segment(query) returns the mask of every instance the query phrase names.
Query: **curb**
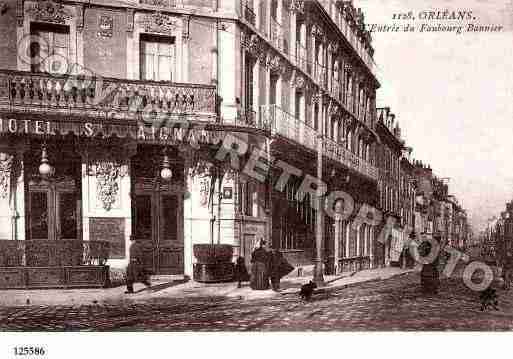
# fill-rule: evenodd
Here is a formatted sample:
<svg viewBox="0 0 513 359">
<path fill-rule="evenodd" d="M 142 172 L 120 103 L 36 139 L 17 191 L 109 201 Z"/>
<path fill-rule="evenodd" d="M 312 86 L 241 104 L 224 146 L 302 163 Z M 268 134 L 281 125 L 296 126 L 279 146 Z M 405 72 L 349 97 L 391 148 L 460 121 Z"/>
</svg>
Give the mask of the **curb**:
<svg viewBox="0 0 513 359">
<path fill-rule="evenodd" d="M 322 287 L 315 290 L 314 294 L 327 293 L 338 290 L 342 290 L 350 287 L 362 284 L 380 281 L 402 276 L 412 273 L 416 272 L 415 270 L 411 270 L 403 273 L 394 274 L 385 278 L 381 277 L 373 278 L 356 282 L 346 284 Z M 301 290 L 296 290 L 298 291 L 285 293 L 279 293 L 282 295 L 287 295 L 298 294 Z M 353 275 L 349 276 L 350 277 Z"/>
</svg>

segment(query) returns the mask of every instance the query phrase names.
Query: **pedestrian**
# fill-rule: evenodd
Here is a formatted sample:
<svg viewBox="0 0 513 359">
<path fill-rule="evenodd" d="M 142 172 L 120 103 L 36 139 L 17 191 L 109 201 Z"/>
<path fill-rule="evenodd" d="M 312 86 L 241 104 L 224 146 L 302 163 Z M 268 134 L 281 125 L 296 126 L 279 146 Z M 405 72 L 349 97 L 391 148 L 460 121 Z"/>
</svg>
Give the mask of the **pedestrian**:
<svg viewBox="0 0 513 359">
<path fill-rule="evenodd" d="M 244 257 L 239 256 L 236 261 L 234 272 L 234 278 L 238 283 L 238 288 L 242 288 L 242 282 L 246 282 L 250 280 L 250 277 L 245 264 L 245 260 Z"/>
<path fill-rule="evenodd" d="M 439 290 L 440 284 L 439 273 L 438 269 L 439 263 L 439 256 L 437 253 L 435 257 L 430 263 L 424 263 L 421 270 L 421 286 L 424 293 L 431 294 L 437 294 Z M 419 246 L 418 250 L 420 255 L 423 257 L 427 257 L 430 255 L 432 248 L 431 243 L 427 241 L 423 241 Z"/>
<path fill-rule="evenodd" d="M 126 281 L 127 289 L 124 294 L 134 294 L 133 284 L 137 282 L 143 283 L 146 287 L 150 287 L 151 285 L 149 278 L 143 267 L 142 252 L 142 243 L 131 236 L 131 244 L 129 250 L 129 261 L 126 272 Z"/>
<path fill-rule="evenodd" d="M 295 268 L 290 265 L 279 250 L 275 248 L 271 252 L 269 264 L 269 273 L 271 281 L 272 289 L 275 291 L 279 291 L 281 278 L 291 272 Z"/>
<path fill-rule="evenodd" d="M 269 289 L 269 279 L 268 275 L 269 265 L 269 255 L 268 251 L 264 247 L 266 243 L 262 238 L 259 242 L 259 246 L 253 252 L 251 258 L 251 272 L 250 287 L 255 290 L 264 290 Z"/>
<path fill-rule="evenodd" d="M 512 252 L 508 251 L 505 258 L 504 259 L 502 269 L 502 274 L 504 281 L 504 288 L 505 290 L 509 290 L 511 285 L 511 281 L 513 280 L 513 257 Z"/>
</svg>

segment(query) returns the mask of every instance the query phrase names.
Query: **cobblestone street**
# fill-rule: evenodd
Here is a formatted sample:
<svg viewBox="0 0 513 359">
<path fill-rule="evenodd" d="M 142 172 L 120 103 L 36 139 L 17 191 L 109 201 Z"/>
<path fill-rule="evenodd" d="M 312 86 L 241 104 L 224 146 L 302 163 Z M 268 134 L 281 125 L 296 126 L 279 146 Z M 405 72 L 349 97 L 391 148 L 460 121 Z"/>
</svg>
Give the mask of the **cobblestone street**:
<svg viewBox="0 0 513 359">
<path fill-rule="evenodd" d="M 141 303 L 124 303 L 104 305 L 2 307 L 0 311 L 0 329 L 4 331 L 39 330 L 75 331 L 79 330 L 92 331 L 164 330 L 169 331 L 284 331 L 309 330 L 321 331 L 346 330 L 513 330 L 513 302 L 510 293 L 499 291 L 499 311 L 491 310 L 481 312 L 478 294 L 466 288 L 460 279 L 444 280 L 438 296 L 428 296 L 421 293 L 418 273 L 411 273 L 386 280 L 363 283 L 352 287 L 315 295 L 311 302 L 303 302 L 296 295 L 290 294 L 268 299 L 252 300 L 240 300 L 222 297 L 186 298 L 160 298 Z"/>
</svg>

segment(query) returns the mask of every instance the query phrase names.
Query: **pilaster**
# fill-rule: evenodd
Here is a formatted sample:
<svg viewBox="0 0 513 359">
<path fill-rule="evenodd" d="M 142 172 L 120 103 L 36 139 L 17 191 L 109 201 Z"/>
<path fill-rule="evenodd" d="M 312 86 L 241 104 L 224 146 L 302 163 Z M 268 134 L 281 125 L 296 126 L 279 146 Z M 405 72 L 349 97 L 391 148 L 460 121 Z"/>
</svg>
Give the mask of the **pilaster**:
<svg viewBox="0 0 513 359">
<path fill-rule="evenodd" d="M 111 252 L 108 264 L 114 267 L 124 268 L 128 262 L 130 239 L 132 226 L 131 209 L 131 158 L 136 152 L 135 142 L 117 147 L 112 146 L 106 147 L 98 143 L 81 143 L 78 150 L 82 158 L 82 195 L 83 241 L 96 240 L 106 240 L 111 242 Z"/>
</svg>

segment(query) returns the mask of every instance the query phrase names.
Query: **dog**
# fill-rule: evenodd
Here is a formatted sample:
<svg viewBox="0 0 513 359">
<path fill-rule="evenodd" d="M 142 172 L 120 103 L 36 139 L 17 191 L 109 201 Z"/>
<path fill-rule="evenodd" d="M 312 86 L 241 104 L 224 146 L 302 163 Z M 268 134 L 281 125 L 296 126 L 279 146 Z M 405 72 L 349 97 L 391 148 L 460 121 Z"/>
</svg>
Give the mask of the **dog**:
<svg viewBox="0 0 513 359">
<path fill-rule="evenodd" d="M 310 281 L 307 283 L 301 286 L 301 291 L 300 289 L 299 296 L 304 300 L 310 300 L 314 292 L 314 291 L 317 287 L 317 286 L 314 282 Z"/>
<path fill-rule="evenodd" d="M 480 293 L 481 307 L 481 311 L 483 311 L 488 308 L 492 307 L 496 310 L 499 310 L 498 305 L 498 297 L 495 289 L 488 287 L 488 288 L 484 290 Z"/>
</svg>

